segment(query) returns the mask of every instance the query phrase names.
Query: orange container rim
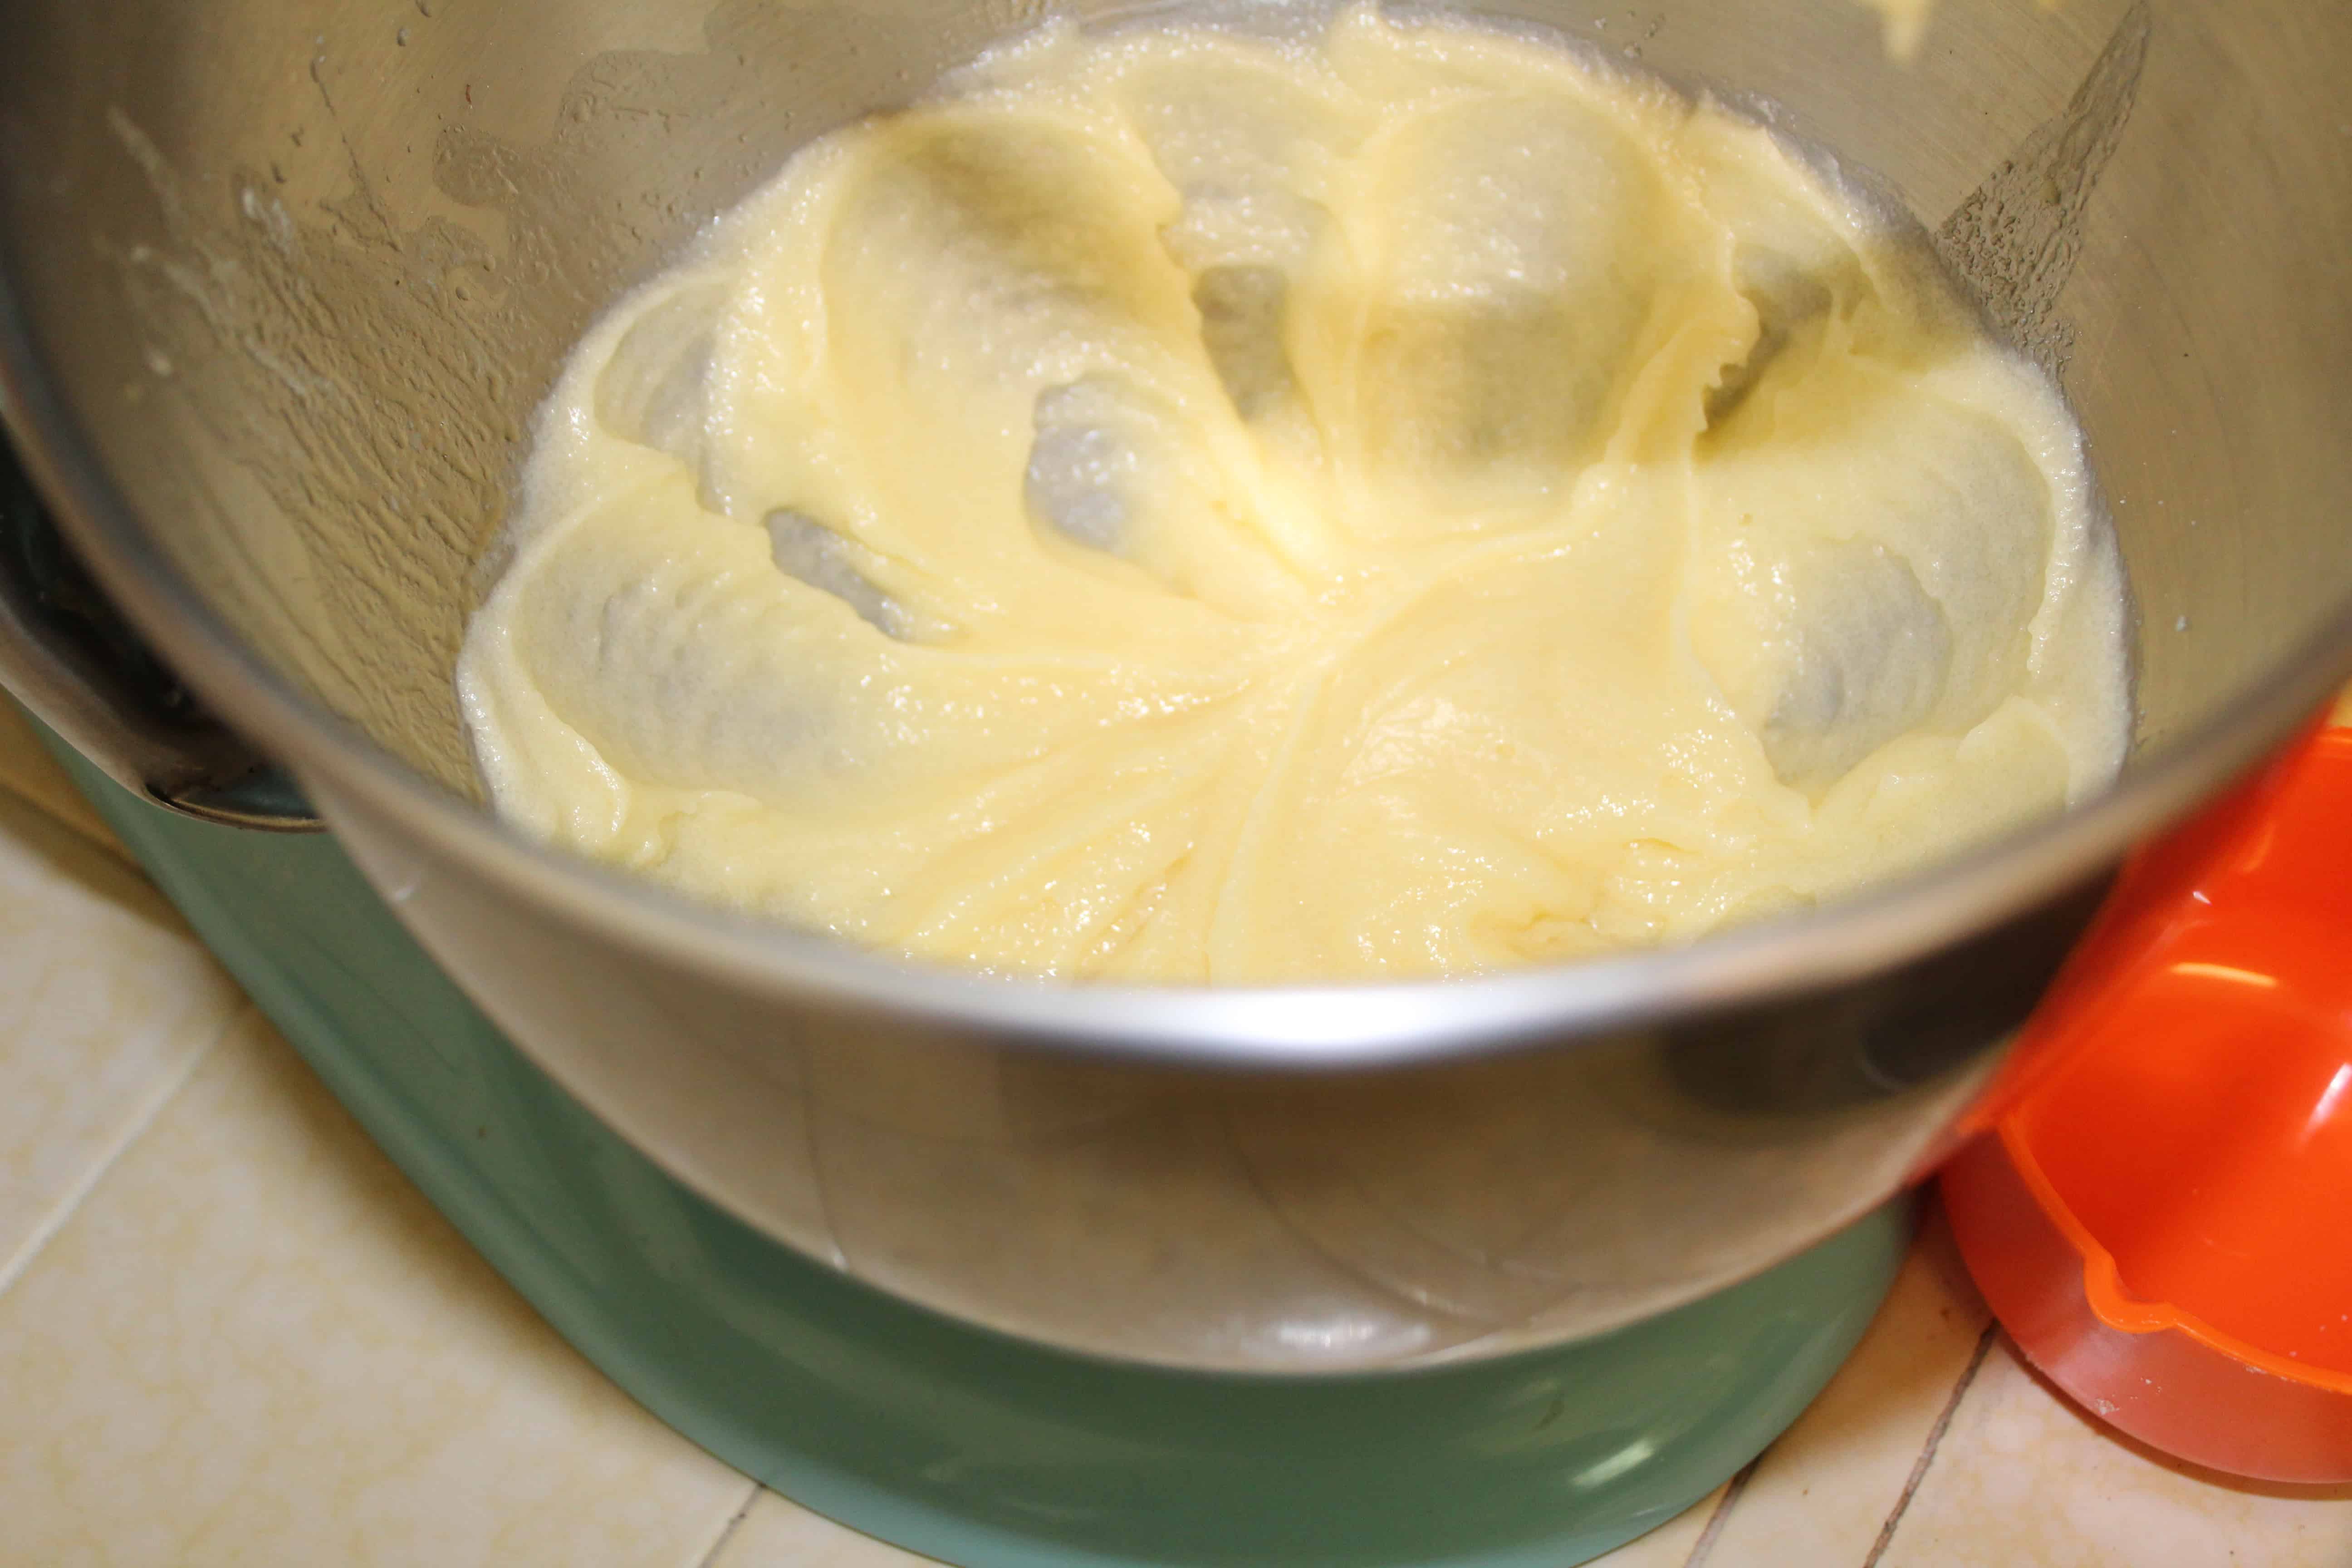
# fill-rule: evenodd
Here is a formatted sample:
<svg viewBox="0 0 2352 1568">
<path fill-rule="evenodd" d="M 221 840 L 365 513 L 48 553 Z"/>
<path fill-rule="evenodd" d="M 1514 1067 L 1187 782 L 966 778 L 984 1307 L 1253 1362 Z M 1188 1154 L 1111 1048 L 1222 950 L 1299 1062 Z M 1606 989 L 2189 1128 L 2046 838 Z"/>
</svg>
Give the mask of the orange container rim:
<svg viewBox="0 0 2352 1568">
<path fill-rule="evenodd" d="M 2037 1204 L 2081 1258 L 2084 1297 L 2094 1314 L 2106 1326 L 2132 1335 L 2177 1331 L 2212 1352 L 2271 1375 L 2352 1398 L 2352 1373 L 2320 1368 L 2258 1347 L 2211 1326 L 2195 1314 L 2169 1303 L 2143 1301 L 2126 1290 L 2114 1256 L 2084 1225 L 2043 1170 L 2016 1117 L 2004 1117 L 1994 1129 L 2012 1166 Z"/>
</svg>

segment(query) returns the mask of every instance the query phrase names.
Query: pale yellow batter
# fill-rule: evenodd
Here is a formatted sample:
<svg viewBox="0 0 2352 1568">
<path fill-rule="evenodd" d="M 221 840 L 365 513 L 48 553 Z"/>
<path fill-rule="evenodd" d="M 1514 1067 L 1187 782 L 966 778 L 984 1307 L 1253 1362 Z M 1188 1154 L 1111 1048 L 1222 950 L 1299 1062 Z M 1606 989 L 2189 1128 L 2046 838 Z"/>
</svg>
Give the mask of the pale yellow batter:
<svg viewBox="0 0 2352 1568">
<path fill-rule="evenodd" d="M 582 343 L 543 416 L 507 572 L 471 626 L 459 679 L 481 766 L 499 809 L 531 833 L 709 897 L 912 954 L 1014 972 L 1171 981 L 1284 981 L 1465 972 L 1677 940 L 1847 892 L 2097 790 L 2117 768 L 2127 730 L 2120 582 L 2068 414 L 2042 376 L 1997 350 L 1894 230 L 1759 127 L 1539 43 L 1356 12 L 1293 46 L 1177 27 L 1099 37 L 1051 29 L 984 62 L 932 103 L 824 137 Z"/>
</svg>

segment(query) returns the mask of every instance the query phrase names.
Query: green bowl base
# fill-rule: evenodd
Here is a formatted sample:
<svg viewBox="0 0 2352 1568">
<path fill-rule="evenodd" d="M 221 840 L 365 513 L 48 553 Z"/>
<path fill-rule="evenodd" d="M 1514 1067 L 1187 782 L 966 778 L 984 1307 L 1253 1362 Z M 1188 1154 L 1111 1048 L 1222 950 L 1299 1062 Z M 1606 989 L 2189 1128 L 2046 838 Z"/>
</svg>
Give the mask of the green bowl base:
<svg viewBox="0 0 2352 1568">
<path fill-rule="evenodd" d="M 1302 1381 L 1181 1374 L 1077 1358 L 958 1323 L 872 1290 L 769 1240 L 680 1186 L 591 1116 L 516 1051 L 435 967 L 329 838 L 244 833 L 187 821 L 134 798 L 58 745 L 81 788 L 254 999 L 392 1159 L 559 1332 L 648 1409 L 723 1460 L 806 1506 L 879 1539 L 969 1568 L 1097 1568 L 1138 1564 L 1373 1568 L 1406 1564 L 1570 1568 L 1672 1519 L 1735 1473 L 1797 1416 L 1850 1352 L 1891 1283 L 1911 1235 L 1911 1207 L 1897 1202 L 1769 1272 L 1681 1310 L 1601 1337 L 1497 1361 L 1407 1373 Z"/>
</svg>

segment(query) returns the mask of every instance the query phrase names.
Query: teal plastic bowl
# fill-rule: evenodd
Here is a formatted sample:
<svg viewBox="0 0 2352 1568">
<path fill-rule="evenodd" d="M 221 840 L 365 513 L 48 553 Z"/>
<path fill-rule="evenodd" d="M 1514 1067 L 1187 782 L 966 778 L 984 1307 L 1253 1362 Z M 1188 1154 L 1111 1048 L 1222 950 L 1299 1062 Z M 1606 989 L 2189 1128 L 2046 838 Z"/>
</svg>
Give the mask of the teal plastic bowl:
<svg viewBox="0 0 2352 1568">
<path fill-rule="evenodd" d="M 84 792 L 247 991 L 386 1152 L 562 1336 L 657 1415 L 728 1463 L 820 1513 L 893 1543 L 971 1568 L 1211 1563 L 1331 1568 L 1412 1563 L 1570 1568 L 1676 1516 L 1738 1470 L 1792 1421 L 1852 1351 L 1890 1285 L 1911 1235 L 1908 1203 L 1892 1205 L 1776 1269 L 1672 1313 L 1589 1341 L 1462 1367 L 1311 1382 L 1188 1374 L 1089 1361 L 958 1323 L 873 1291 L 755 1233 L 659 1172 L 527 1062 L 433 965 L 329 838 L 243 833 L 187 821 L 135 799 L 51 740 Z"/>
</svg>

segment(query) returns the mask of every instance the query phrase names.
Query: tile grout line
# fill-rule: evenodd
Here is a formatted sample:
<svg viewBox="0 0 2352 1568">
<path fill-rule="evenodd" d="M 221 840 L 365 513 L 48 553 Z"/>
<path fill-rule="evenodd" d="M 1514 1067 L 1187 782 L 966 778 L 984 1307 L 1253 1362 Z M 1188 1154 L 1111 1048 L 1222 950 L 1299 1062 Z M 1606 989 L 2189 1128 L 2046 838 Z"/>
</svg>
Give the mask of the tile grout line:
<svg viewBox="0 0 2352 1568">
<path fill-rule="evenodd" d="M 713 1568 L 724 1549 L 739 1531 L 744 1521 L 765 1489 L 761 1483 L 751 1479 L 742 1502 L 728 1518 L 709 1547 L 695 1561 L 696 1568 Z"/>
<path fill-rule="evenodd" d="M 14 1256 L 0 1261 L 0 1296 L 4 1296 L 28 1270 L 40 1253 L 59 1234 L 105 1177 L 152 1127 L 254 1006 L 240 992 L 208 1040 L 168 1078 L 162 1091 L 130 1121 L 121 1138 L 98 1159 L 28 1236 Z"/>
<path fill-rule="evenodd" d="M 1926 1477 L 1963 1399 L 1980 1373 L 2001 1330 L 1997 1319 L 1986 1326 L 1969 1360 L 1934 1423 L 1903 1489 L 1860 1568 L 1877 1568 L 1895 1539 L 1899 1527 Z"/>
<path fill-rule="evenodd" d="M 1706 1522 L 1700 1536 L 1685 1560 L 1682 1568 L 1702 1568 L 1727 1526 L 1733 1508 L 1742 1496 L 1769 1451 L 1769 1447 L 1765 1454 L 1759 1455 L 1731 1478 Z"/>
</svg>

